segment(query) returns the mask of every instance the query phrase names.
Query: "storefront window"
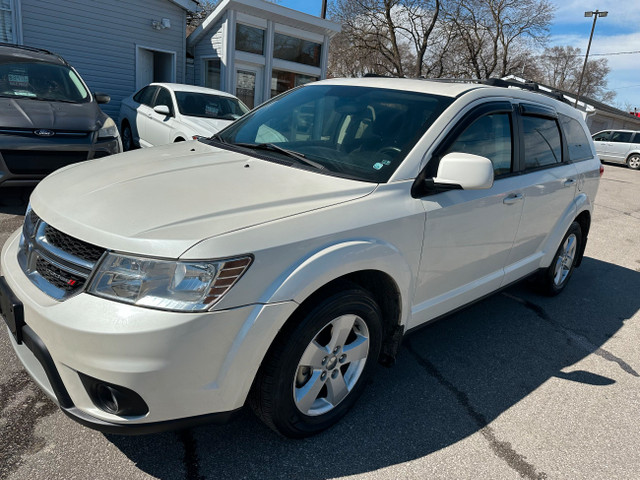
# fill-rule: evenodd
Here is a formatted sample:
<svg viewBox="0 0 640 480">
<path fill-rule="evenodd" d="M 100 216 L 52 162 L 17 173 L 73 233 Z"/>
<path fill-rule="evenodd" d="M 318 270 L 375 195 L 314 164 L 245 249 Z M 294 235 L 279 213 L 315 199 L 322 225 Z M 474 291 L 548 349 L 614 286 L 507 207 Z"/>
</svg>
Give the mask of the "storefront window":
<svg viewBox="0 0 640 480">
<path fill-rule="evenodd" d="M 220 59 L 205 60 L 205 87 L 221 90 L 221 68 Z"/>
<path fill-rule="evenodd" d="M 264 54 L 264 30 L 251 26 L 240 24 L 236 24 L 236 41 L 235 48 L 240 51 L 262 55 Z"/>
<path fill-rule="evenodd" d="M 290 89 L 304 84 L 316 81 L 320 78 L 317 77 L 278 70 L 272 70 L 271 89 L 271 96 L 273 97 Z"/>
<path fill-rule="evenodd" d="M 276 33 L 274 37 L 274 58 L 276 58 L 289 61 L 319 67 L 321 59 L 321 44 L 316 43 L 282 34 Z"/>
</svg>

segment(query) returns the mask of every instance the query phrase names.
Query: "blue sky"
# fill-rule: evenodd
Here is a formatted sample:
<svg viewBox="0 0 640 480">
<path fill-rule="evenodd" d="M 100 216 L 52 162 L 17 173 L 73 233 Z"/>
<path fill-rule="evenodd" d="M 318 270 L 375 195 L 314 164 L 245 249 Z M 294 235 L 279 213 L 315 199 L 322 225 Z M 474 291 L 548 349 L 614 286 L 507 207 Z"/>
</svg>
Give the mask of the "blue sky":
<svg viewBox="0 0 640 480">
<path fill-rule="evenodd" d="M 640 0 L 550 0 L 556 7 L 555 17 L 550 33 L 550 45 L 569 45 L 580 48 L 585 54 L 593 19 L 584 17 L 584 11 L 594 10 L 608 11 L 608 16 L 597 20 L 595 31 L 590 54 L 607 54 L 632 51 L 640 51 Z M 595 55 L 589 58 L 607 58 L 611 69 L 608 79 L 608 88 L 618 93 L 614 102 L 619 108 L 624 108 L 627 104 L 640 110 L 640 53 L 601 56 Z M 280 0 L 281 5 L 315 15 L 320 15 L 322 0 Z"/>
</svg>

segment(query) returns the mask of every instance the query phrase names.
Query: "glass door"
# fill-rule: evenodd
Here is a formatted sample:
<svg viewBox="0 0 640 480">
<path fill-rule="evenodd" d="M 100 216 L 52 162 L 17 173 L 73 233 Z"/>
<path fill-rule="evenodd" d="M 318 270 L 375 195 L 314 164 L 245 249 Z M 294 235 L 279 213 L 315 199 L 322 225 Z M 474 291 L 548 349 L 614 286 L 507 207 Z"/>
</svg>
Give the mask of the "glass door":
<svg viewBox="0 0 640 480">
<path fill-rule="evenodd" d="M 251 109 L 261 103 L 262 99 L 261 69 L 248 66 L 242 66 L 237 68 L 236 73 L 236 96 Z"/>
</svg>

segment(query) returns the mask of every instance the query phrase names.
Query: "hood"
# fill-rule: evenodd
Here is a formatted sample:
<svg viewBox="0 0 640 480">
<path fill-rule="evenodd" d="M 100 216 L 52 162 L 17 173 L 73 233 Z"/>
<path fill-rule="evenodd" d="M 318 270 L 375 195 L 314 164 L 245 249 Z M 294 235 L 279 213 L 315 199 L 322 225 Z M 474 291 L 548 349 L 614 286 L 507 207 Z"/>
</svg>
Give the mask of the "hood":
<svg viewBox="0 0 640 480">
<path fill-rule="evenodd" d="M 233 120 L 216 119 L 190 116 L 182 116 L 181 121 L 183 123 L 197 132 L 202 136 L 208 137 L 221 130 L 225 127 L 233 122 Z"/>
<path fill-rule="evenodd" d="M 188 249 L 204 239 L 359 198 L 374 191 L 376 184 L 340 178 L 253 158 L 247 155 L 216 148 L 197 141 L 189 141 L 167 146 L 138 150 L 69 166 L 55 172 L 42 181 L 31 195 L 31 206 L 41 218 L 63 232 L 93 244 L 122 252 L 171 258 L 177 258 Z"/>
<path fill-rule="evenodd" d="M 79 103 L 73 103 L 42 101 L 24 98 L 17 99 L 13 98 L 0 98 L 0 127 L 32 129 L 68 130 L 77 131 L 95 131 L 101 127 L 106 117 L 95 102 Z"/>
</svg>

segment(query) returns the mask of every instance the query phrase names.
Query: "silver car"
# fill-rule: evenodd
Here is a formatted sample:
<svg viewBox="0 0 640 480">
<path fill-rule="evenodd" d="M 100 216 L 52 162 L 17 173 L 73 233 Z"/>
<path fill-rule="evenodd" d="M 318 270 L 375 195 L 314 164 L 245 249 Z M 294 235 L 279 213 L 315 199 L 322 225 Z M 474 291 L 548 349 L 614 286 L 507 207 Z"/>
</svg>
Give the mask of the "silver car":
<svg viewBox="0 0 640 480">
<path fill-rule="evenodd" d="M 597 153 L 602 161 L 609 162 L 626 164 L 629 168 L 636 170 L 640 169 L 640 131 L 620 130 L 604 130 L 593 135 L 593 139 Z"/>
</svg>

